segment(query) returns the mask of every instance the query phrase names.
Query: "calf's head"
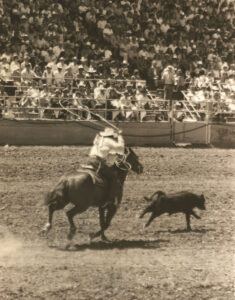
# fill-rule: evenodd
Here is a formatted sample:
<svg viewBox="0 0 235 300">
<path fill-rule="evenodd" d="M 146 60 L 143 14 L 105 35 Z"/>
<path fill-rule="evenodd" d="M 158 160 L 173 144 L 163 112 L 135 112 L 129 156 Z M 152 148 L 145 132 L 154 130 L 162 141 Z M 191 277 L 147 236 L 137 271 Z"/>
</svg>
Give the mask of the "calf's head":
<svg viewBox="0 0 235 300">
<path fill-rule="evenodd" d="M 206 210 L 205 203 L 205 198 L 203 194 L 199 197 L 199 198 L 197 207 L 202 210 Z"/>
</svg>

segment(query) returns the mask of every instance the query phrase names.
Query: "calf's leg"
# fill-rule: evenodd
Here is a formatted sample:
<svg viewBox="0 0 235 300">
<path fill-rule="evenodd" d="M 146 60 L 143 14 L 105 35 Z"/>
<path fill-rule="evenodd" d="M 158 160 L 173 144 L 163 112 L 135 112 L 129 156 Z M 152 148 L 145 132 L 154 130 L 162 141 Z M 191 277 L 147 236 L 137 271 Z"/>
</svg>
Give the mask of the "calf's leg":
<svg viewBox="0 0 235 300">
<path fill-rule="evenodd" d="M 187 230 L 187 231 L 191 231 L 190 220 L 190 213 L 188 212 L 184 214 L 186 215 L 186 216 Z"/>
<path fill-rule="evenodd" d="M 139 217 L 139 218 L 143 218 L 146 213 L 151 212 L 153 211 L 151 206 L 148 206 L 148 207 L 144 209 L 144 210 Z"/>
<path fill-rule="evenodd" d="M 148 227 L 151 223 L 158 215 L 159 214 L 155 214 L 153 211 L 148 221 L 145 226 L 146 227 Z"/>
<path fill-rule="evenodd" d="M 200 216 L 198 216 L 192 209 L 191 213 L 195 218 L 200 219 L 201 219 Z"/>
</svg>

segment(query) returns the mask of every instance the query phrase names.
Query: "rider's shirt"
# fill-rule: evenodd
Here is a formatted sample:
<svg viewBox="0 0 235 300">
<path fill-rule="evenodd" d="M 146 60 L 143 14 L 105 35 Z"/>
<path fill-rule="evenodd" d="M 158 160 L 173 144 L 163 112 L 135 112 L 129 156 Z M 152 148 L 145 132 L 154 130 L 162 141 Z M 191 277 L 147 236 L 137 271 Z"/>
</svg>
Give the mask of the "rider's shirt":
<svg viewBox="0 0 235 300">
<path fill-rule="evenodd" d="M 119 134 L 117 138 L 115 138 L 111 136 L 102 136 L 98 134 L 95 138 L 94 142 L 89 155 L 92 156 L 97 156 L 103 159 L 106 163 L 111 164 L 114 162 L 117 154 L 122 155 L 124 155 L 124 140 L 122 136 L 120 135 Z"/>
</svg>

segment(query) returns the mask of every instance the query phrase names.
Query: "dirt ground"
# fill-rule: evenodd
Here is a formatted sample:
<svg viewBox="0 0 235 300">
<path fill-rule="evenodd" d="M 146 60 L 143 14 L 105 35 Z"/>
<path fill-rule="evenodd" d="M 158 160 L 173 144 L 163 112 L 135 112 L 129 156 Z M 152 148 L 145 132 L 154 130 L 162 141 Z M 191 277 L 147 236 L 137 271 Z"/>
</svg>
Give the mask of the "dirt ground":
<svg viewBox="0 0 235 300">
<path fill-rule="evenodd" d="M 96 231 L 99 227 L 97 209 L 93 208 L 74 218 L 79 230 L 74 239 L 74 247 L 65 251 L 68 224 L 64 211 L 55 212 L 53 227 L 47 238 L 38 235 L 47 218 L 47 208 L 42 205 L 45 193 L 58 179 L 63 174 L 78 167 L 78 163 L 87 160 L 88 147 L 0 147 L 0 299 L 77 299 L 120 299 L 124 300 L 135 299 L 201 299 L 219 300 L 224 299 L 234 299 L 234 234 L 235 150 L 209 149 L 151 148 L 134 148 L 144 166 L 144 173 L 140 175 L 130 173 L 125 184 L 123 201 L 119 210 L 106 234 L 113 241 L 107 245 L 98 239 L 90 243 L 88 233 Z M 155 220 L 147 229 L 142 228 L 149 216 L 139 220 L 140 211 L 148 204 L 142 198 L 160 189 L 167 192 L 185 190 L 190 190 L 196 193 L 205 193 L 207 211 L 197 211 L 201 219 L 192 218 L 191 223 L 193 231 L 189 233 L 184 231 L 186 225 L 185 218 L 181 213 L 171 216 L 163 215 Z"/>
</svg>

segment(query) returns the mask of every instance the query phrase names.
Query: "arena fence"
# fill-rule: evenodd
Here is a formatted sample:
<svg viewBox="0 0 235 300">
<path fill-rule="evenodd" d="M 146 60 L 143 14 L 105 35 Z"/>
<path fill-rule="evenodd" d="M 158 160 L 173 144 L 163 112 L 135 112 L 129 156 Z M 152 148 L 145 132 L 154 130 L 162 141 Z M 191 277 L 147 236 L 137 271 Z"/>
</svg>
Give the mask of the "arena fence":
<svg viewBox="0 0 235 300">
<path fill-rule="evenodd" d="M 78 87 L 70 86 L 68 89 L 63 86 L 39 86 L 33 87 L 30 85 L 24 85 L 23 84 L 10 86 L 2 84 L 1 88 L 0 103 L 1 117 L 5 119 L 53 119 L 76 120 L 97 120 L 97 114 L 108 120 L 115 121 L 133 121 L 137 122 L 156 121 L 168 121 L 173 118 L 179 121 L 187 120 L 198 121 L 203 121 L 207 118 L 212 115 L 213 105 L 212 101 L 203 104 L 202 108 L 198 107 L 189 100 L 185 94 L 183 99 L 172 101 L 164 100 L 162 95 L 156 94 L 156 92 L 146 90 L 143 100 L 137 95 L 132 95 L 125 98 L 119 97 L 114 97 L 110 98 L 104 94 L 103 98 L 96 98 L 93 91 L 86 95 L 86 90 L 80 91 Z M 129 81 L 119 80 L 124 89 L 126 84 L 132 82 L 133 86 L 138 86 L 138 83 L 145 87 L 145 82 L 141 81 Z M 120 95 L 124 95 L 123 90 L 119 90 Z M 229 116 L 232 112 L 223 112 Z"/>
<path fill-rule="evenodd" d="M 96 132 L 103 129 L 108 124 L 114 124 L 118 127 L 123 129 L 125 138 L 129 145 L 172 145 L 173 143 L 210 144 L 212 139 L 214 143 L 220 143 L 216 140 L 222 137 L 225 145 L 231 145 L 233 139 L 229 130 L 224 126 L 217 131 L 212 127 L 213 121 L 226 123 L 234 121 L 234 111 L 224 111 L 212 98 L 199 106 L 191 101 L 183 91 L 183 99 L 173 101 L 165 100 L 163 96 L 163 90 L 153 91 L 146 90 L 145 81 L 131 80 L 108 80 L 102 79 L 103 83 L 108 81 L 110 88 L 113 84 L 120 85 L 118 89 L 120 97 L 95 97 L 94 88 L 88 93 L 88 89 L 80 91 L 79 87 L 74 84 L 60 86 L 24 83 L 9 85 L 1 85 L 0 106 L 0 113 L 1 117 L 0 124 L 0 144 L 31 145 L 90 145 Z M 127 84 L 131 84 L 136 92 L 140 84 L 145 91 L 144 101 L 138 100 L 136 93 L 124 102 L 121 98 L 127 88 Z M 32 90 L 40 90 L 41 94 L 34 96 Z M 83 80 L 87 84 L 92 80 Z M 215 116 L 222 116 L 216 120 Z M 227 141 L 226 134 L 230 137 Z"/>
<path fill-rule="evenodd" d="M 174 119 L 178 121 L 206 121 L 213 118 L 213 115 L 220 115 L 224 121 L 228 120 L 234 117 L 234 112 L 226 109 L 217 101 L 210 99 L 200 103 L 193 103 L 185 91 L 181 91 L 182 98 L 175 101 L 169 101 L 163 98 L 163 90 L 153 91 L 149 91 L 146 87 L 146 82 L 142 80 L 111 79 L 91 78 L 81 78 L 65 77 L 63 82 L 58 84 L 48 83 L 46 78 L 39 77 L 35 78 L 24 78 L 15 76 L 10 80 L 1 82 L 0 89 L 0 109 L 1 117 L 5 119 L 53 119 L 76 120 L 97 120 L 97 115 L 112 121 L 133 121 L 137 122 L 164 121 L 170 121 Z M 100 89 L 100 93 L 97 97 L 96 88 Z"/>
</svg>

